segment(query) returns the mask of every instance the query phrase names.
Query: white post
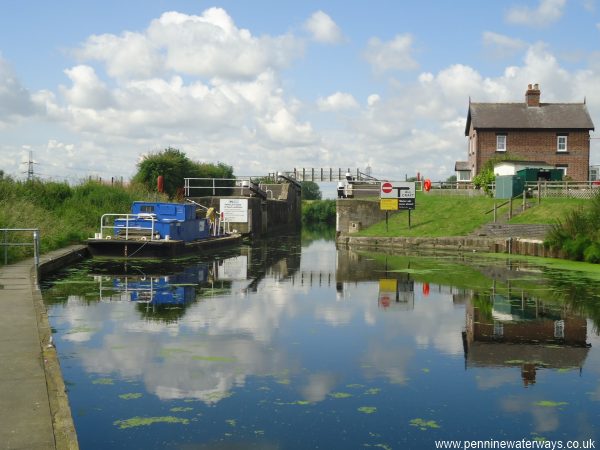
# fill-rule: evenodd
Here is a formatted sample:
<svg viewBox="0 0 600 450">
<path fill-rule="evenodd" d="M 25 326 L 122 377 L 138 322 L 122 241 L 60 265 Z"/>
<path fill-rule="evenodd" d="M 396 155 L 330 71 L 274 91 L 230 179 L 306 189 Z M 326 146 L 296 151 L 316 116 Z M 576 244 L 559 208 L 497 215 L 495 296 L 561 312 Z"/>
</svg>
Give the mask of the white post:
<svg viewBox="0 0 600 450">
<path fill-rule="evenodd" d="M 39 289 L 39 285 L 40 273 L 39 269 L 40 259 L 39 231 L 37 229 L 33 231 L 34 260 L 36 275 L 36 289 Z"/>
</svg>

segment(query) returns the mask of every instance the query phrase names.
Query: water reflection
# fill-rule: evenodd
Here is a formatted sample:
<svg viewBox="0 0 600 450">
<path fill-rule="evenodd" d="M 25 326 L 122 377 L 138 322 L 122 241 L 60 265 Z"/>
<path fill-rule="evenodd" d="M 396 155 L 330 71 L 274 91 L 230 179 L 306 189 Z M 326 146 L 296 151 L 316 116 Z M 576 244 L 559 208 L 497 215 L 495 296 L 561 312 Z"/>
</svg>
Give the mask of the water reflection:
<svg viewBox="0 0 600 450">
<path fill-rule="evenodd" d="M 465 353 L 467 366 L 497 366 L 520 367 L 524 387 L 535 384 L 538 370 L 545 368 L 582 370 L 591 345 L 587 341 L 587 319 L 570 311 L 566 304 L 554 304 L 530 297 L 523 291 L 517 296 L 514 292 L 498 293 L 494 287 L 490 295 L 485 299 L 476 294 L 468 304 L 466 310 Z"/>
<path fill-rule="evenodd" d="M 465 438 L 491 438 L 496 433 L 520 438 L 537 433 L 576 433 L 578 425 L 561 418 L 576 403 L 578 414 L 588 421 L 600 417 L 599 357 L 594 352 L 598 339 L 581 300 L 575 308 L 556 287 L 553 274 L 528 265 L 463 258 L 427 258 L 336 250 L 330 241 L 314 238 L 306 245 L 298 236 L 260 243 L 192 261 L 171 262 L 168 266 L 136 263 L 127 265 L 92 261 L 49 283 L 44 292 L 65 377 L 71 384 L 69 395 L 83 448 L 127 447 L 125 436 L 151 449 L 184 443 L 271 446 L 275 448 L 354 448 L 366 446 L 389 448 L 423 448 L 456 432 Z M 143 435 L 117 426 L 130 416 L 190 422 L 188 426 L 169 424 L 145 426 Z M 121 400 L 129 394 L 140 395 L 139 402 Z M 411 423 L 436 423 L 425 431 Z"/>
</svg>

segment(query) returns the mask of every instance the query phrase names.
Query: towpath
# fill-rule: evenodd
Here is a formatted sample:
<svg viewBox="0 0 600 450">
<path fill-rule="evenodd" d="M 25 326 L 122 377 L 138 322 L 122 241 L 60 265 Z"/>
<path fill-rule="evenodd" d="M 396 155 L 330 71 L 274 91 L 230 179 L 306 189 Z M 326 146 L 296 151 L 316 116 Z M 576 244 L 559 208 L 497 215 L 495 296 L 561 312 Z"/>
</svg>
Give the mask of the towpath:
<svg viewBox="0 0 600 450">
<path fill-rule="evenodd" d="M 15 264 L 0 267 L 0 449 L 77 449 L 78 445 L 62 377 L 55 350 L 51 343 L 51 333 L 40 292 L 36 282 L 32 258 Z M 74 246 L 43 255 L 40 266 L 57 268 L 66 259 L 83 255 L 83 246 Z"/>
</svg>

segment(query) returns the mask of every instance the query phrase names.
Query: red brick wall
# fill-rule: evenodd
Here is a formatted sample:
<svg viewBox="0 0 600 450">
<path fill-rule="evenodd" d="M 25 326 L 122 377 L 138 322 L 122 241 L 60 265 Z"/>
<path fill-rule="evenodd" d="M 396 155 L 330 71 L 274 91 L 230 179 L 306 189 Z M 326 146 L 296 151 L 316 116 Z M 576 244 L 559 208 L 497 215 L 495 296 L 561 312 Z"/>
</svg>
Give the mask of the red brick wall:
<svg viewBox="0 0 600 450">
<path fill-rule="evenodd" d="M 496 135 L 500 132 L 496 130 L 477 130 L 477 149 L 474 161 L 477 173 L 486 161 L 497 156 L 503 156 L 530 161 L 543 161 L 551 165 L 567 165 L 567 176 L 576 181 L 587 181 L 589 174 L 589 131 L 569 130 L 564 132 L 537 130 L 507 130 L 506 135 L 506 152 L 496 152 Z M 557 153 L 557 135 L 559 134 L 568 134 L 567 152 Z"/>
</svg>

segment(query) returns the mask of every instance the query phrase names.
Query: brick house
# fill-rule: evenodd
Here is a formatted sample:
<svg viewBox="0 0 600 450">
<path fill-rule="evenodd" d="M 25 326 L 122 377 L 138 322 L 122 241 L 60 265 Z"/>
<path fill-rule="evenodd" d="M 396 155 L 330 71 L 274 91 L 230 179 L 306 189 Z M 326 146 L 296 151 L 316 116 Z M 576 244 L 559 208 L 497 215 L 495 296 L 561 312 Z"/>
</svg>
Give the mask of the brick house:
<svg viewBox="0 0 600 450">
<path fill-rule="evenodd" d="M 496 157 L 528 161 L 541 161 L 551 166 L 562 169 L 565 176 L 577 181 L 587 181 L 589 176 L 590 132 L 594 130 L 594 126 L 585 103 L 540 103 L 540 86 L 530 84 L 525 95 L 525 103 L 469 103 L 465 134 L 468 138 L 468 161 L 457 161 L 456 168 L 466 169 L 470 168 L 472 177 L 477 175 L 488 159 Z"/>
</svg>

